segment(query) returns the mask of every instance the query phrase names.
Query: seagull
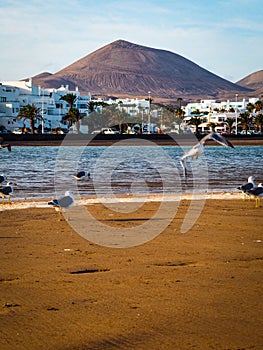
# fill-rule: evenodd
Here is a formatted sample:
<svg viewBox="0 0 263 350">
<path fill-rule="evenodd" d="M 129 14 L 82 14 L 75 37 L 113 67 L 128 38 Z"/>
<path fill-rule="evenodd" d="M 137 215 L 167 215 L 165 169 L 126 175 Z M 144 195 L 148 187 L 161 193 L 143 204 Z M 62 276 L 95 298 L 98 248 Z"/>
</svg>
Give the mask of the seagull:
<svg viewBox="0 0 263 350">
<path fill-rule="evenodd" d="M 80 171 L 75 175 L 73 175 L 74 178 L 79 181 L 83 180 L 87 178 L 90 179 L 90 173 L 86 171 Z"/>
<path fill-rule="evenodd" d="M 1 185 L 5 182 L 7 181 L 7 177 L 5 175 L 1 174 L 0 177 L 0 185 Z"/>
<path fill-rule="evenodd" d="M 260 200 L 262 196 L 263 198 L 263 183 L 259 183 L 258 186 L 259 187 L 255 187 L 246 191 L 247 194 L 255 198 L 256 202 L 256 208 L 260 207 Z"/>
<path fill-rule="evenodd" d="M 7 143 L 3 143 L 3 141 L 4 141 L 2 137 L 0 139 L 0 149 L 7 148 L 8 151 L 11 152 L 11 145 Z"/>
<path fill-rule="evenodd" d="M 59 215 L 59 222 L 61 219 L 61 212 L 64 211 L 68 210 L 73 206 L 74 202 L 74 196 L 72 192 L 70 191 L 66 191 L 64 196 L 58 199 L 53 199 L 52 201 L 48 202 L 48 205 L 52 205 L 58 213 Z"/>
<path fill-rule="evenodd" d="M 2 198 L 2 204 L 4 204 L 4 199 L 5 197 L 8 198 L 8 203 L 11 204 L 10 195 L 13 195 L 13 185 L 17 185 L 16 184 L 11 182 L 7 182 L 7 185 L 0 189 L 0 195 Z"/>
<path fill-rule="evenodd" d="M 197 159 L 204 151 L 204 145 L 206 141 L 213 140 L 222 145 L 225 146 L 229 147 L 234 148 L 234 147 L 231 142 L 221 135 L 214 132 L 205 136 L 194 146 L 183 155 L 180 160 L 183 170 L 185 176 L 187 175 L 186 162 L 187 157 L 192 157 L 192 159 L 196 158 Z"/>
<path fill-rule="evenodd" d="M 244 184 L 238 187 L 237 188 L 237 189 L 242 191 L 243 193 L 244 199 L 247 194 L 247 190 L 248 191 L 252 189 L 255 187 L 254 180 L 254 176 L 249 176 L 248 179 L 247 183 Z"/>
</svg>

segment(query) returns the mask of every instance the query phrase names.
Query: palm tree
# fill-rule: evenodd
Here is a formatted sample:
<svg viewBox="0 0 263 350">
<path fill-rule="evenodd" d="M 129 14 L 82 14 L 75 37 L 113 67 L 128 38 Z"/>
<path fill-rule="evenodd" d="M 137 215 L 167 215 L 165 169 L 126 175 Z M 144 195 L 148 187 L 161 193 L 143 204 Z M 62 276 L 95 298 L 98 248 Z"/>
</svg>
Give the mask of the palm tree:
<svg viewBox="0 0 263 350">
<path fill-rule="evenodd" d="M 255 107 L 254 106 L 252 103 L 248 103 L 246 107 L 248 113 L 251 114 L 253 111 Z"/>
<path fill-rule="evenodd" d="M 255 123 L 259 129 L 259 130 L 262 134 L 263 126 L 263 114 L 258 114 L 255 119 Z"/>
<path fill-rule="evenodd" d="M 232 118 L 227 118 L 226 121 L 226 123 L 230 133 L 231 133 L 231 131 L 235 122 L 236 121 Z"/>
<path fill-rule="evenodd" d="M 178 107 L 179 108 L 181 108 L 182 103 L 182 99 L 180 96 L 178 99 L 177 97 Z"/>
<path fill-rule="evenodd" d="M 240 114 L 241 122 L 242 126 L 245 131 L 246 135 L 247 135 L 249 127 L 249 125 L 251 121 L 250 113 L 247 111 L 245 112 Z"/>
<path fill-rule="evenodd" d="M 191 115 L 200 115 L 201 113 L 199 109 L 195 109 L 197 110 L 193 110 L 191 113 Z"/>
<path fill-rule="evenodd" d="M 215 132 L 215 129 L 218 124 L 219 123 L 213 122 L 211 122 L 206 125 L 211 128 L 212 132 Z"/>
<path fill-rule="evenodd" d="M 68 114 L 70 111 L 73 107 L 74 102 L 75 102 L 77 97 L 76 95 L 72 93 L 69 93 L 65 95 L 60 97 L 60 100 L 62 100 L 68 103 L 69 105 Z"/>
<path fill-rule="evenodd" d="M 185 113 L 182 109 L 181 107 L 178 107 L 175 112 L 176 116 L 181 119 L 183 119 L 185 114 Z"/>
<path fill-rule="evenodd" d="M 29 119 L 30 123 L 30 125 L 31 133 L 34 134 L 35 130 L 35 122 L 39 120 L 43 121 L 43 118 L 41 114 L 41 109 L 37 107 L 36 106 L 35 104 L 29 105 L 31 104 L 27 104 L 27 105 L 21 108 L 17 116 L 18 119 L 25 119 L 23 120 Z"/>
<path fill-rule="evenodd" d="M 259 101 L 255 102 L 254 106 L 257 114 L 259 114 L 257 115 L 261 114 L 262 106 L 263 108 L 262 101 L 261 100 L 257 100 Z"/>
<path fill-rule="evenodd" d="M 177 97 L 178 107 L 176 110 L 176 114 L 178 117 L 183 119 L 184 117 L 185 112 L 183 111 L 181 107 L 182 107 L 182 99 L 180 96 L 178 99 Z"/>
<path fill-rule="evenodd" d="M 96 106 L 96 102 L 92 101 L 90 101 L 87 106 L 88 110 L 88 111 L 90 114 L 96 111 L 95 106 Z"/>
<path fill-rule="evenodd" d="M 120 134 L 122 134 L 124 125 L 124 121 L 127 121 L 130 117 L 131 116 L 127 113 L 123 111 L 116 108 L 115 109 L 114 111 L 113 109 L 111 115 L 110 113 L 109 121 L 109 125 L 116 125 L 118 124 Z"/>
<path fill-rule="evenodd" d="M 75 108 L 73 106 L 65 116 L 63 116 L 62 120 L 64 121 L 68 121 L 71 126 L 73 122 L 76 126 L 76 134 L 79 134 L 80 126 L 80 120 L 86 115 L 80 113 L 78 108 Z"/>
<path fill-rule="evenodd" d="M 197 134 L 198 130 L 198 127 L 201 123 L 202 125 L 202 119 L 199 117 L 192 117 L 188 122 L 189 125 L 194 125 L 195 127 L 195 131 Z"/>
<path fill-rule="evenodd" d="M 109 105 L 106 102 L 102 101 L 90 101 L 87 106 L 88 110 L 90 114 L 97 111 L 96 107 L 100 106 L 104 108 L 105 107 Z"/>
</svg>

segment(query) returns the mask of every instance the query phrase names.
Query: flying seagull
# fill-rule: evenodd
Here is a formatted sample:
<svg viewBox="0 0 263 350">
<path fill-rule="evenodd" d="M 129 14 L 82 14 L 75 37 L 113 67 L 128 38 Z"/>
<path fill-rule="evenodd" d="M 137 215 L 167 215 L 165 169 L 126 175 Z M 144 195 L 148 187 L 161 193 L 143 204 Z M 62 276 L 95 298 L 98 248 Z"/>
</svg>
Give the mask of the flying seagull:
<svg viewBox="0 0 263 350">
<path fill-rule="evenodd" d="M 247 183 L 244 184 L 238 187 L 237 188 L 237 189 L 242 191 L 243 195 L 244 199 L 245 198 L 247 194 L 247 190 L 248 191 L 254 188 L 255 187 L 254 180 L 254 176 L 249 176 L 248 179 Z"/>
<path fill-rule="evenodd" d="M 11 145 L 7 143 L 4 143 L 4 141 L 2 137 L 0 139 L 0 149 L 7 148 L 8 151 L 11 152 Z"/>
<path fill-rule="evenodd" d="M 187 175 L 186 162 L 187 157 L 192 157 L 192 159 L 196 158 L 197 159 L 204 151 L 204 143 L 210 140 L 213 140 L 222 145 L 225 146 L 229 147 L 234 148 L 234 147 L 231 142 L 221 135 L 214 132 L 205 136 L 194 146 L 189 150 L 185 152 L 185 154 L 181 157 L 180 162 L 182 166 L 185 177 Z"/>
<path fill-rule="evenodd" d="M 69 210 L 73 205 L 74 203 L 74 196 L 72 192 L 70 191 L 66 191 L 64 196 L 58 199 L 53 199 L 52 201 L 48 202 L 48 205 L 52 205 L 58 213 L 59 217 L 59 222 L 61 219 L 61 212 Z M 69 220 L 69 217 L 68 218 Z"/>
<path fill-rule="evenodd" d="M 256 202 L 256 208 L 260 207 L 260 200 L 262 196 L 263 198 L 263 183 L 258 184 L 258 187 L 255 187 L 246 191 L 247 194 L 255 198 Z"/>
<path fill-rule="evenodd" d="M 90 173 L 86 171 L 80 171 L 75 175 L 73 175 L 74 178 L 79 181 L 84 180 L 87 178 L 90 179 Z"/>
<path fill-rule="evenodd" d="M 11 182 L 7 182 L 7 185 L 1 188 L 0 191 L 0 195 L 2 198 L 2 204 L 4 204 L 4 198 L 8 198 L 8 203 L 11 204 L 10 195 L 13 195 L 13 185 L 17 185 L 16 184 Z"/>
</svg>

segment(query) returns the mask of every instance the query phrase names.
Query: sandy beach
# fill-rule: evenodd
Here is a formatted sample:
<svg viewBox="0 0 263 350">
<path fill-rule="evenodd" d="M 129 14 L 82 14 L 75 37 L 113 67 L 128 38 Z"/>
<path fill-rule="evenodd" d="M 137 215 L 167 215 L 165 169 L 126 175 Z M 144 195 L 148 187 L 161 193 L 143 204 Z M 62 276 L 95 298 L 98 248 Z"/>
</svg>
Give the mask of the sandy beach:
<svg viewBox="0 0 263 350">
<path fill-rule="evenodd" d="M 80 236 L 65 220 L 59 221 L 54 208 L 42 207 L 33 207 L 25 209 L 1 210 L 0 215 L 1 219 L 0 320 L 0 350 L 79 349 L 91 350 L 132 349 L 140 350 L 151 349 L 218 349 L 263 349 L 262 323 L 263 319 L 262 293 L 263 252 L 262 213 L 263 207 L 255 208 L 255 201 L 244 200 L 240 197 L 228 199 L 207 199 L 201 214 L 191 229 L 184 234 L 179 231 L 191 201 L 184 199 L 180 201 L 176 214 L 172 221 L 157 237 L 146 243 L 135 247 L 119 249 L 100 246 Z M 126 229 L 137 225 L 140 233 L 140 225 L 157 212 L 161 202 L 149 201 L 132 214 L 115 212 L 98 203 L 88 204 L 87 209 L 96 220 L 112 227 Z"/>
</svg>

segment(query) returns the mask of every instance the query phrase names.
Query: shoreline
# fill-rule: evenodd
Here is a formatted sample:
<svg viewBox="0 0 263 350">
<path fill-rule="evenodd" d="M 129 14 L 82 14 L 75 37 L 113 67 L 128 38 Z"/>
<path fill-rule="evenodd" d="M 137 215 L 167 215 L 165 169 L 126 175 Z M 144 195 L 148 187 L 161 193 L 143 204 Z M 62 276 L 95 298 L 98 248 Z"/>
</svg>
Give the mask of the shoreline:
<svg viewBox="0 0 263 350">
<path fill-rule="evenodd" d="M 219 192 L 193 193 L 175 194 L 159 194 L 141 195 L 139 194 L 134 196 L 130 195 L 108 196 L 99 197 L 95 196 L 84 197 L 80 197 L 75 200 L 74 206 L 84 206 L 96 204 L 103 204 L 101 205 L 124 203 L 122 204 L 137 203 L 166 202 L 192 201 L 220 200 L 234 200 L 243 199 L 241 192 L 233 192 L 221 191 Z M 11 200 L 11 204 L 6 203 L 0 207 L 0 212 L 8 210 L 16 210 L 34 208 L 52 208 L 47 202 L 51 200 L 50 196 L 49 198 L 23 199 L 15 199 Z"/>
<path fill-rule="evenodd" d="M 63 146 L 105 146 L 118 145 L 119 141 L 125 142 L 127 146 L 140 145 L 149 145 L 151 142 L 160 146 L 168 146 L 191 145 L 197 142 L 194 135 L 171 134 L 171 136 L 168 134 L 160 135 L 156 134 L 150 135 L 97 135 L 93 137 L 89 134 L 83 134 L 77 135 L 73 134 L 67 135 L 41 135 L 43 136 L 26 134 L 27 135 L 15 135 L 3 136 L 5 144 L 8 143 L 12 146 L 60 146 L 63 142 Z M 226 138 L 235 146 L 246 146 L 263 145 L 263 136 L 245 136 L 239 137 L 231 136 Z M 209 145 L 219 145 L 213 140 L 209 141 Z"/>
</svg>

